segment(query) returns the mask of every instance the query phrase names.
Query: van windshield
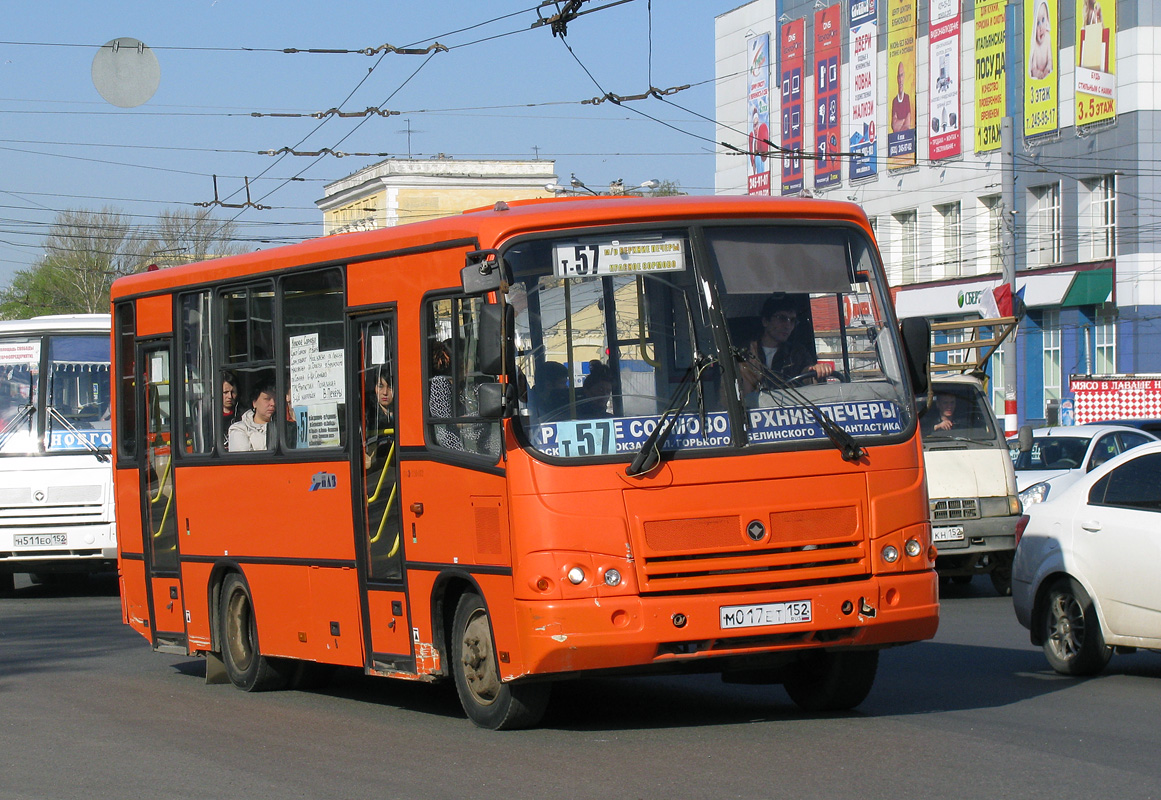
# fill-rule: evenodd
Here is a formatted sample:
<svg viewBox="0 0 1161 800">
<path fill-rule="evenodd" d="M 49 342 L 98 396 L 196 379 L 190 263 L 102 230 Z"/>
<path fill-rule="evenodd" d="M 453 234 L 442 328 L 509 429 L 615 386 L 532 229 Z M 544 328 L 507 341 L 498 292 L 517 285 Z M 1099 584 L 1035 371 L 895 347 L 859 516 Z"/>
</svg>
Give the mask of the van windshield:
<svg viewBox="0 0 1161 800">
<path fill-rule="evenodd" d="M 993 445 L 998 443 L 996 423 L 983 392 L 975 384 L 947 382 L 933 382 L 930 406 L 927 396 L 919 396 L 916 404 L 920 411 L 919 422 L 925 446 L 930 447 L 940 447 L 957 442 L 975 442 Z"/>
</svg>

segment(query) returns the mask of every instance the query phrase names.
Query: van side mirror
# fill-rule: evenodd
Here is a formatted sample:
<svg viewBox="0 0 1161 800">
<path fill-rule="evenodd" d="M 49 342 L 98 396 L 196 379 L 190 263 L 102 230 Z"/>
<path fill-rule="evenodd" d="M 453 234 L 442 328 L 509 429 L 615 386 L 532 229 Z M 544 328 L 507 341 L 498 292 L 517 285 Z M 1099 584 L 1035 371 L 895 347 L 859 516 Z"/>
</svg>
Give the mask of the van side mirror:
<svg viewBox="0 0 1161 800">
<path fill-rule="evenodd" d="M 1027 424 L 1019 428 L 1018 433 L 1018 446 L 1019 452 L 1023 453 L 1030 452 L 1033 446 L 1033 428 Z"/>
<path fill-rule="evenodd" d="M 902 320 L 900 324 L 904 361 L 916 395 L 926 393 L 928 386 L 928 361 L 930 357 L 931 335 L 929 320 L 921 317 L 910 317 Z"/>
</svg>

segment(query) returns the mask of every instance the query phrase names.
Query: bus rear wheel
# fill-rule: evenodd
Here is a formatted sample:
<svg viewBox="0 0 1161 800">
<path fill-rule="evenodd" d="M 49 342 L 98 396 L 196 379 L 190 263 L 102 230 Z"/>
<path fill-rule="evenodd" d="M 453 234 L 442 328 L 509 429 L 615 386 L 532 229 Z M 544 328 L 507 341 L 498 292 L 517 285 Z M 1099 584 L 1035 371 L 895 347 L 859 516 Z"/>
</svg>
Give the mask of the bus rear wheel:
<svg viewBox="0 0 1161 800">
<path fill-rule="evenodd" d="M 860 704 L 869 695 L 876 674 L 879 654 L 877 650 L 859 651 L 815 652 L 794 667 L 784 682 L 784 687 L 791 698 L 801 709 L 810 712 L 828 712 L 849 710 Z"/>
<path fill-rule="evenodd" d="M 541 718 L 547 706 L 552 685 L 545 683 L 506 683 L 501 681 L 488 612 L 481 597 L 472 591 L 461 596 L 453 618 L 452 665 L 457 692 L 462 706 L 473 723 L 485 729 L 502 730 L 525 728 L 536 724 Z"/>
<path fill-rule="evenodd" d="M 262 655 L 259 648 L 256 621 L 249 589 L 241 575 L 233 573 L 226 577 L 221 591 L 220 614 L 220 627 L 222 659 L 228 677 L 236 687 L 245 691 L 261 691 L 280 688 L 284 681 L 271 660 Z"/>
</svg>

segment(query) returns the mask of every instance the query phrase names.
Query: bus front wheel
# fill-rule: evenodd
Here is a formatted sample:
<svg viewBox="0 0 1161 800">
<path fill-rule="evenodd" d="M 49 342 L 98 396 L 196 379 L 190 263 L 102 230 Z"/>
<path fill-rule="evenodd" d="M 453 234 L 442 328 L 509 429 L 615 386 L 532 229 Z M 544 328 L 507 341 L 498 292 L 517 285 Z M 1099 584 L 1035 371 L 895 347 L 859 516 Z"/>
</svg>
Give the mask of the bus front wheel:
<svg viewBox="0 0 1161 800">
<path fill-rule="evenodd" d="M 284 681 L 272 662 L 261 654 L 258 646 L 257 625 L 250 593 L 245 581 L 240 574 L 232 573 L 226 577 L 222 587 L 220 607 L 220 627 L 222 658 L 228 678 L 236 687 L 245 691 L 261 691 L 279 688 Z"/>
<path fill-rule="evenodd" d="M 488 612 L 481 597 L 472 591 L 460 597 L 453 620 L 452 653 L 452 666 L 458 696 L 467 715 L 478 727 L 494 730 L 516 729 L 532 726 L 540 720 L 547 706 L 551 685 L 547 683 L 505 683 L 501 681 Z"/>
<path fill-rule="evenodd" d="M 784 681 L 784 687 L 794 702 L 806 712 L 828 712 L 849 710 L 860 704 L 869 695 L 876 674 L 879 654 L 877 650 L 857 651 L 814 652 L 796 665 Z"/>
</svg>

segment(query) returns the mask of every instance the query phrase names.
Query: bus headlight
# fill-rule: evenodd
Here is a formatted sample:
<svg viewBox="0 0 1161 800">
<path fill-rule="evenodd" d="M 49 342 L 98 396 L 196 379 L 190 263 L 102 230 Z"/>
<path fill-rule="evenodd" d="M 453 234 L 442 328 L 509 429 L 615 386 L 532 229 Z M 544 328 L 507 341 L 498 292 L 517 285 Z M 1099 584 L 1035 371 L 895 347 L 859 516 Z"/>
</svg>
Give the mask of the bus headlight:
<svg viewBox="0 0 1161 800">
<path fill-rule="evenodd" d="M 620 573 L 617 569 L 610 568 L 605 571 L 604 576 L 604 580 L 607 586 L 614 587 L 620 585 L 622 578 Z"/>
<path fill-rule="evenodd" d="M 585 581 L 585 574 L 583 569 L 577 565 L 568 570 L 567 574 L 567 578 L 573 585 L 578 585 Z"/>
<path fill-rule="evenodd" d="M 922 552 L 922 547 L 919 541 L 913 538 L 906 540 L 904 549 L 907 556 L 912 557 L 916 557 Z"/>
<path fill-rule="evenodd" d="M 897 561 L 899 557 L 899 550 L 893 545 L 886 545 L 881 551 L 881 556 L 884 561 L 888 563 L 893 563 Z"/>
</svg>

